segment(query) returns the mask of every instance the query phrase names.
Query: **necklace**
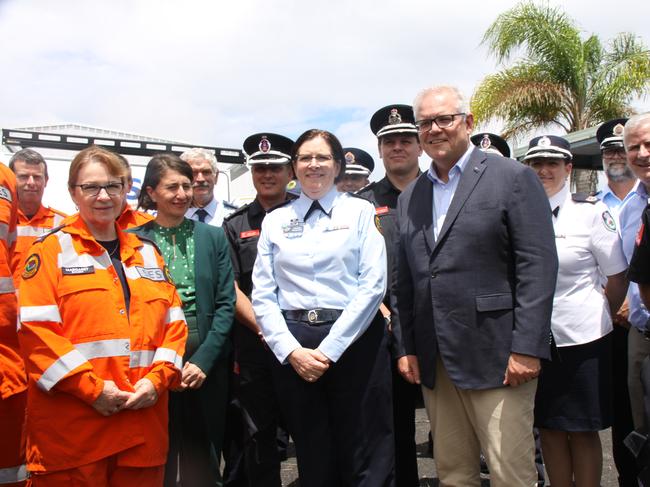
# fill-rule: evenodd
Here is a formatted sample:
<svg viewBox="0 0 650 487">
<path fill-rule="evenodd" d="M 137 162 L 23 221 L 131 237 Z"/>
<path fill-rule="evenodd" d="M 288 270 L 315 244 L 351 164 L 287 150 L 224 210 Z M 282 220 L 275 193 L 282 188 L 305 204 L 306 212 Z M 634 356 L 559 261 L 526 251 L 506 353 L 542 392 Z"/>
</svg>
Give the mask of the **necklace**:
<svg viewBox="0 0 650 487">
<path fill-rule="evenodd" d="M 102 243 L 107 244 L 103 246 L 108 253 L 110 258 L 114 258 L 116 253 L 119 249 L 119 239 L 118 239 L 113 242 L 104 242 Z M 112 249 L 109 249 L 109 244 L 113 244 L 113 245 Z"/>
</svg>

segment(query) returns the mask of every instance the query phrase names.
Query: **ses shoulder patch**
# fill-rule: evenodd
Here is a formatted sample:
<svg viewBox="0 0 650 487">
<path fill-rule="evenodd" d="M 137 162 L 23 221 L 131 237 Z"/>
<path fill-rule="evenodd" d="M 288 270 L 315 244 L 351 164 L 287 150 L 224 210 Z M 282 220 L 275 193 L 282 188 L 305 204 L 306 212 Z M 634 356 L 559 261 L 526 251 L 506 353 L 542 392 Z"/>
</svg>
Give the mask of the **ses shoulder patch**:
<svg viewBox="0 0 650 487">
<path fill-rule="evenodd" d="M 0 198 L 12 202 L 13 200 L 11 192 L 9 189 L 1 185 L 0 186 Z"/>
<path fill-rule="evenodd" d="M 37 254 L 31 254 L 26 260 L 24 270 L 22 274 L 22 279 L 29 279 L 35 276 L 40 268 L 41 262 L 40 256 Z"/>
<path fill-rule="evenodd" d="M 604 225 L 605 225 L 606 229 L 612 232 L 616 232 L 617 230 L 616 224 L 614 219 L 609 212 L 610 211 L 606 211 L 602 213 L 602 217 Z"/>
</svg>

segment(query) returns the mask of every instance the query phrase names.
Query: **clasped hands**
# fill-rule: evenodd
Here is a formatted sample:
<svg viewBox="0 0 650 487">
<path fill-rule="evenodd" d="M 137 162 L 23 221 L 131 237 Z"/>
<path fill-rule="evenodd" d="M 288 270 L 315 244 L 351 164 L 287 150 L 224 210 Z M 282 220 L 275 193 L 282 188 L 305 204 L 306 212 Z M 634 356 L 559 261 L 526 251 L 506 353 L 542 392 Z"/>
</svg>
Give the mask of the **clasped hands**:
<svg viewBox="0 0 650 487">
<path fill-rule="evenodd" d="M 301 348 L 297 348 L 288 356 L 288 360 L 298 375 L 304 380 L 308 382 L 316 382 L 328 369 L 331 362 L 324 354 L 317 349 Z"/>
<path fill-rule="evenodd" d="M 134 386 L 134 391 L 130 392 L 119 389 L 113 380 L 105 380 L 102 392 L 92 405 L 95 410 L 104 416 L 110 416 L 122 410 L 129 409 L 135 410 L 153 406 L 157 401 L 158 395 L 152 382 L 146 378 L 141 378 Z"/>
</svg>

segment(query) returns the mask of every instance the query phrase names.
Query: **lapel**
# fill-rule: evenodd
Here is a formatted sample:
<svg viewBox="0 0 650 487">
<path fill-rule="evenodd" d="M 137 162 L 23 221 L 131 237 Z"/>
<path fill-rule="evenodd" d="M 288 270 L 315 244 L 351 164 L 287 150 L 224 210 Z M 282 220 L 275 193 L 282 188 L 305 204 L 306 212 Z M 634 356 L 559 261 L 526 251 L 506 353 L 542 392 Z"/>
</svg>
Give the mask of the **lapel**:
<svg viewBox="0 0 650 487">
<path fill-rule="evenodd" d="M 442 227 L 434 246 L 433 251 L 438 247 L 453 224 L 460 211 L 471 194 L 482 175 L 486 167 L 485 163 L 487 159 L 484 153 L 475 147 L 468 160 L 449 208 Z"/>
<path fill-rule="evenodd" d="M 415 227 L 422 230 L 429 251 L 433 251 L 434 245 L 433 232 L 432 228 L 433 224 L 432 201 L 433 195 L 433 184 L 428 178 L 426 173 L 423 173 L 418 179 L 411 195 L 409 213 L 412 207 L 414 216 L 413 222 Z"/>
</svg>

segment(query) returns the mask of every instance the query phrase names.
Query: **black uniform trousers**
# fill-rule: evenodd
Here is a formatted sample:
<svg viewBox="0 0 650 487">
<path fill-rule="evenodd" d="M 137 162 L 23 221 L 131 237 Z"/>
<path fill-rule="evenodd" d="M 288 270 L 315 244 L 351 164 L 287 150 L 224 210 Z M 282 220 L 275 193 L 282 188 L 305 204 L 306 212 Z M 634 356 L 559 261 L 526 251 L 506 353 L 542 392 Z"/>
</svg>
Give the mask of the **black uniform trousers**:
<svg viewBox="0 0 650 487">
<path fill-rule="evenodd" d="M 276 362 L 274 369 L 274 380 L 282 413 L 295 446 L 301 487 L 394 487 L 394 452 L 390 368 L 390 359 L 383 317 L 378 313 L 366 332 L 346 350 L 337 362 L 332 364 L 322 377 L 314 383 L 303 381 L 290 364 L 282 365 Z M 318 326 L 287 320 L 288 328 L 302 346 L 315 349 L 331 329 L 331 323 Z"/>
<path fill-rule="evenodd" d="M 421 386 L 408 383 L 399 373 L 396 360 L 392 360 L 391 366 L 393 386 L 393 411 L 395 446 L 395 487 L 416 487 L 420 485 L 419 481 L 415 435 L 416 431 L 415 424 L 415 412 L 418 401 L 422 403 L 421 394 Z"/>
<path fill-rule="evenodd" d="M 281 462 L 277 439 L 277 431 L 279 424 L 279 413 L 272 376 L 272 365 L 277 361 L 270 350 L 266 348 L 257 335 L 236 322 L 233 332 L 235 351 L 234 371 L 231 377 L 231 401 L 229 405 L 228 426 L 228 449 L 223 483 L 227 487 L 281 487 L 280 466 Z"/>
</svg>

